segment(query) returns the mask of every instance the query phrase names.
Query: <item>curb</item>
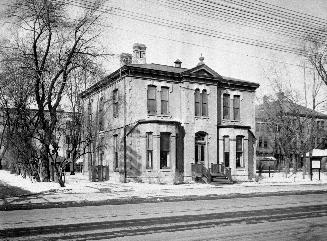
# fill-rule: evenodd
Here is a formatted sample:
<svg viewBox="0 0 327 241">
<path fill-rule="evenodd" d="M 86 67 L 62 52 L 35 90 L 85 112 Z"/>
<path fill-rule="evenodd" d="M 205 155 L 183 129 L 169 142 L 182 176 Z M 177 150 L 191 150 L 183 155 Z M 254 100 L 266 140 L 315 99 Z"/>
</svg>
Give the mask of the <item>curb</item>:
<svg viewBox="0 0 327 241">
<path fill-rule="evenodd" d="M 303 191 L 285 191 L 273 192 L 251 193 L 242 194 L 240 193 L 224 194 L 220 195 L 214 194 L 215 195 L 196 196 L 198 195 L 180 196 L 157 197 L 145 198 L 135 197 L 119 199 L 110 199 L 98 201 L 90 201 L 86 200 L 82 201 L 51 202 L 38 203 L 18 204 L 12 204 L 6 203 L 0 206 L 0 211 L 27 210 L 37 209 L 60 208 L 92 206 L 117 205 L 147 203 L 172 202 L 181 201 L 211 200 L 220 199 L 247 198 L 252 197 L 282 196 L 291 195 L 318 194 L 327 194 L 327 190 L 307 190 Z"/>
</svg>

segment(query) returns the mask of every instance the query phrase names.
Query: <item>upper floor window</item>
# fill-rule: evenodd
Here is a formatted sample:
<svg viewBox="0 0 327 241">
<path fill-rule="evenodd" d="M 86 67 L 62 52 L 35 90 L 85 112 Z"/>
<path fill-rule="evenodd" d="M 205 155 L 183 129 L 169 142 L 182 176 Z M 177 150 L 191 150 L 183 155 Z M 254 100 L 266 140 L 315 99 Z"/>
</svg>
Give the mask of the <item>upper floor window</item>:
<svg viewBox="0 0 327 241">
<path fill-rule="evenodd" d="M 149 85 L 147 91 L 147 106 L 148 114 L 155 114 L 157 113 L 156 98 L 156 86 Z"/>
<path fill-rule="evenodd" d="M 116 90 L 113 90 L 113 117 L 118 117 L 118 89 L 114 89 Z"/>
<path fill-rule="evenodd" d="M 208 116 L 208 97 L 207 90 L 203 90 L 202 93 L 201 93 L 199 89 L 196 89 L 194 94 L 195 106 L 195 116 Z"/>
<path fill-rule="evenodd" d="M 228 94 L 223 94 L 223 119 L 230 119 L 230 95 Z"/>
<path fill-rule="evenodd" d="M 234 95 L 233 104 L 233 114 L 234 120 L 240 120 L 240 96 L 238 95 Z"/>
<path fill-rule="evenodd" d="M 92 125 L 91 124 L 92 118 L 92 106 L 91 101 L 89 101 L 88 106 L 88 120 L 87 118 L 88 122 L 88 126 Z"/>
<path fill-rule="evenodd" d="M 99 113 L 98 111 L 99 117 L 99 121 L 98 119 L 99 125 L 99 131 L 103 131 L 104 129 L 104 122 L 103 124 L 104 120 L 104 99 L 102 96 L 99 101 Z"/>
<path fill-rule="evenodd" d="M 243 136 L 236 136 L 236 167 L 242 167 L 244 166 L 243 157 Z"/>
<path fill-rule="evenodd" d="M 162 87 L 161 90 L 161 114 L 168 114 L 169 98 L 169 88 L 167 87 Z"/>
<path fill-rule="evenodd" d="M 201 108 L 200 101 L 200 90 L 198 89 L 196 89 L 195 92 L 195 116 L 199 116 L 201 115 L 200 108 Z"/>
<path fill-rule="evenodd" d="M 208 116 L 208 97 L 207 92 L 208 91 L 204 90 L 202 92 L 202 116 Z"/>
</svg>

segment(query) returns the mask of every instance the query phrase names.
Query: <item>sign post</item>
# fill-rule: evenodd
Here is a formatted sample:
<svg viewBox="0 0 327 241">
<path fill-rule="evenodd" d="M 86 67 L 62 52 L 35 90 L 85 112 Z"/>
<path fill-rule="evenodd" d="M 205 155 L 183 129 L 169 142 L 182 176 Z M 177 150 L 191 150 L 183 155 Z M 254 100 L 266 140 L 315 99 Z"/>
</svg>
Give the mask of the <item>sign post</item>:
<svg viewBox="0 0 327 241">
<path fill-rule="evenodd" d="M 310 172 L 311 176 L 311 181 L 312 179 L 312 175 L 313 173 L 312 174 L 313 169 L 318 169 L 319 173 L 319 179 L 320 181 L 320 176 L 321 164 L 321 160 L 319 159 L 312 159 L 311 162 L 311 168 Z"/>
</svg>

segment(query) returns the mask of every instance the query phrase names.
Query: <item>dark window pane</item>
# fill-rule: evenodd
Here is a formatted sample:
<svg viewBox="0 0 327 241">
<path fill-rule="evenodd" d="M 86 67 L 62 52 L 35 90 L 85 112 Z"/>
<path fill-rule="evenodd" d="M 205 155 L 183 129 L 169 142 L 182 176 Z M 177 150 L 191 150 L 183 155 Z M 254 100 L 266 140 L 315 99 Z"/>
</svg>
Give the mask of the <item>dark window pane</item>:
<svg viewBox="0 0 327 241">
<path fill-rule="evenodd" d="M 236 95 L 235 94 L 233 101 L 234 118 L 234 120 L 240 120 L 240 96 Z"/>
<path fill-rule="evenodd" d="M 148 113 L 151 114 L 156 114 L 156 108 L 157 110 L 156 105 L 156 100 L 150 100 L 149 98 L 148 103 Z"/>
<path fill-rule="evenodd" d="M 168 165 L 169 152 L 165 151 L 160 151 L 160 168 L 166 168 L 170 167 Z"/>
<path fill-rule="evenodd" d="M 223 97 L 223 119 L 230 119 L 230 95 L 228 94 L 224 94 Z"/>
<path fill-rule="evenodd" d="M 224 155 L 224 163 L 226 167 L 229 167 L 229 152 L 225 152 Z"/>
<path fill-rule="evenodd" d="M 160 150 L 163 151 L 169 151 L 170 149 L 170 134 L 168 133 L 161 133 L 160 138 Z"/>
<path fill-rule="evenodd" d="M 208 100 L 207 91 L 205 90 L 203 90 L 202 95 L 202 116 L 208 116 Z"/>
<path fill-rule="evenodd" d="M 242 143 L 243 141 L 243 137 L 241 136 L 237 136 L 236 139 L 236 152 L 243 152 L 243 143 Z"/>
<path fill-rule="evenodd" d="M 205 146 L 204 145 L 200 145 L 201 154 L 200 158 L 202 159 L 199 161 L 204 162 L 205 158 Z"/>
<path fill-rule="evenodd" d="M 195 148 L 195 162 L 197 165 L 198 161 L 198 153 L 199 155 L 198 150 L 198 146 L 196 143 Z"/>
<path fill-rule="evenodd" d="M 200 107 L 201 109 L 200 102 L 200 91 L 201 90 L 197 89 L 195 91 L 195 116 L 200 116 L 201 114 L 201 112 Z"/>
<path fill-rule="evenodd" d="M 241 164 L 242 152 L 238 152 L 237 154 L 236 152 L 236 167 L 241 167 Z"/>
</svg>

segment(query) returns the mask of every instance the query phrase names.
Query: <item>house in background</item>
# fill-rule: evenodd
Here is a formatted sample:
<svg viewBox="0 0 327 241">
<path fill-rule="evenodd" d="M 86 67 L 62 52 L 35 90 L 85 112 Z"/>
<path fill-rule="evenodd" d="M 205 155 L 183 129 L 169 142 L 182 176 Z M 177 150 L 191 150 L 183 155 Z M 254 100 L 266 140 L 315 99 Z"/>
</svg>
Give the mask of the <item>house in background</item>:
<svg viewBox="0 0 327 241">
<path fill-rule="evenodd" d="M 327 115 L 318 112 L 295 103 L 287 98 L 283 92 L 277 94 L 276 98 L 273 100 L 268 100 L 268 96 L 263 98 L 263 103 L 257 106 L 256 107 L 256 129 L 255 134 L 257 138 L 257 147 L 256 149 L 257 163 L 261 161 L 265 162 L 275 160 L 274 166 L 283 166 L 286 156 L 292 160 L 291 167 L 294 166 L 294 163 L 298 163 L 298 167 L 302 167 L 303 163 L 303 156 L 310 150 L 315 148 L 324 149 L 326 148 L 327 129 Z M 287 152 L 286 154 L 282 147 L 287 145 Z M 285 139 L 284 142 L 280 141 L 281 137 Z"/>
<path fill-rule="evenodd" d="M 253 133 L 255 129 L 255 111 L 254 107 L 255 91 L 259 86 L 258 84 L 221 76 L 204 63 L 204 58 L 200 57 L 200 62 L 192 69 L 183 68 L 181 60 L 176 60 L 173 66 L 146 63 L 146 46 L 142 44 L 133 44 L 133 54 L 122 54 L 120 68 L 82 93 L 81 96 L 84 108 L 85 124 L 84 130 L 90 129 L 93 134 L 94 140 L 93 149 L 89 155 L 85 156 L 84 171 L 90 171 L 91 167 L 99 165 L 109 167 L 109 178 L 118 181 L 138 180 L 145 182 L 156 182 L 169 183 L 191 180 L 194 175 L 192 167 L 196 165 L 203 167 L 204 172 L 215 166 L 216 171 L 228 168 L 234 180 L 248 180 L 252 178 L 255 172 L 255 139 Z M 217 168 L 219 164 L 222 169 Z"/>
</svg>

